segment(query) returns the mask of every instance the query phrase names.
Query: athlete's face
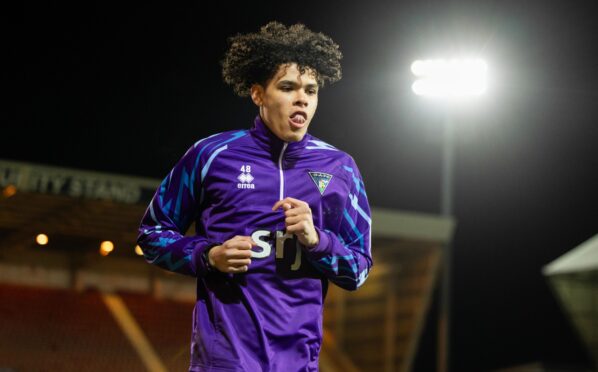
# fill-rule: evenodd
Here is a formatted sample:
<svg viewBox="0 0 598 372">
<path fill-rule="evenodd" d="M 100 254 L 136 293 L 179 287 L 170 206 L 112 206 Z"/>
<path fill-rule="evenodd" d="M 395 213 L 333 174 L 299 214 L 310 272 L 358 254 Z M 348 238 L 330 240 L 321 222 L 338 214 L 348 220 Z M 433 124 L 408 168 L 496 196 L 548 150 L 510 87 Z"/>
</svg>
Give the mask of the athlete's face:
<svg viewBox="0 0 598 372">
<path fill-rule="evenodd" d="M 318 87 L 313 70 L 306 69 L 304 74 L 301 74 L 296 63 L 281 65 L 273 78 L 268 81 L 265 87 L 259 84 L 252 85 L 251 96 L 254 103 L 259 106 L 261 118 L 270 130 L 280 139 L 287 142 L 300 141 L 304 136 L 315 113 L 318 101 Z"/>
</svg>

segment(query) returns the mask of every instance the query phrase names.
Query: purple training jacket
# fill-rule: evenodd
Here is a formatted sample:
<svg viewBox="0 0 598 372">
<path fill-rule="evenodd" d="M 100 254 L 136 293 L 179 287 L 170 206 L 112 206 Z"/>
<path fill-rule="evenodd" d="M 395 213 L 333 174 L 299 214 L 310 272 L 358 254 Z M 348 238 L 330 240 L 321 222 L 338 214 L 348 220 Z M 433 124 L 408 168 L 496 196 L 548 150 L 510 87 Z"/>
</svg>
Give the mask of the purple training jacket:
<svg viewBox="0 0 598 372">
<path fill-rule="evenodd" d="M 354 160 L 347 154 L 307 133 L 301 141 L 286 143 L 274 135 L 258 116 L 251 130 L 223 132 L 200 140 L 189 149 L 159 186 L 141 222 L 138 239 L 146 260 L 167 270 L 197 277 L 197 299 L 193 316 L 190 371 L 317 371 L 322 337 L 322 315 L 328 280 L 345 289 L 354 290 L 364 283 L 371 267 L 371 216 L 364 185 Z M 211 246 L 221 244 L 236 235 L 251 236 L 257 244 L 252 250 L 252 261 L 247 273 L 226 275 L 208 266 L 204 254 Z M 309 204 L 320 241 L 313 249 L 302 246 L 294 235 L 285 233 L 284 210 L 272 211 L 273 204 L 286 197 L 293 197 Z M 187 230 L 195 221 L 195 236 L 184 236 Z"/>
</svg>

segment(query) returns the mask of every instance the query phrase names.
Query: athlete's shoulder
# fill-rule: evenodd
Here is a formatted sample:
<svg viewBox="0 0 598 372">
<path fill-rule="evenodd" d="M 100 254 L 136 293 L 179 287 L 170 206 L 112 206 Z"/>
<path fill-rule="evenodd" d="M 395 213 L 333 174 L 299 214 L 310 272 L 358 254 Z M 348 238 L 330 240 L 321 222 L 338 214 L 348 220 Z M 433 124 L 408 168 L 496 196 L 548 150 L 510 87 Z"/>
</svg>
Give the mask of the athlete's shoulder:
<svg viewBox="0 0 598 372">
<path fill-rule="evenodd" d="M 249 134 L 249 130 L 231 130 L 214 134 L 196 141 L 192 147 L 194 149 L 198 149 L 213 150 L 222 146 L 226 146 L 239 141 L 241 139 Z"/>
<path fill-rule="evenodd" d="M 230 146 L 243 141 L 243 138 L 249 134 L 249 130 L 232 130 L 230 131 L 220 132 L 198 140 L 189 148 L 185 154 L 185 157 L 189 156 L 198 157 L 209 157 L 216 151 L 228 148 Z"/>
<path fill-rule="evenodd" d="M 345 179 L 349 184 L 353 184 L 357 180 L 361 180 L 361 174 L 356 162 L 352 155 L 316 137 L 310 135 L 307 140 L 306 151 L 316 151 L 318 156 L 325 157 L 333 163 L 338 175 Z M 360 181 L 363 185 L 363 181 Z"/>
<path fill-rule="evenodd" d="M 344 163 L 350 164 L 354 164 L 354 161 L 351 155 L 344 151 L 314 136 L 308 134 L 307 143 L 305 147 L 306 151 L 316 152 L 321 155 L 333 158 Z"/>
</svg>

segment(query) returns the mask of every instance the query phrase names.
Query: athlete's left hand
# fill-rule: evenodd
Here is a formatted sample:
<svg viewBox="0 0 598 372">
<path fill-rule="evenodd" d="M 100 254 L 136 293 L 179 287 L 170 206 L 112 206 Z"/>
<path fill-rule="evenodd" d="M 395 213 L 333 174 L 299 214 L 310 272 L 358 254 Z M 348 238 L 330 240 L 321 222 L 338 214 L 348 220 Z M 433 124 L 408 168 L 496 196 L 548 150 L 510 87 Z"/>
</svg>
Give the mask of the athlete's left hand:
<svg viewBox="0 0 598 372">
<path fill-rule="evenodd" d="M 295 234 L 301 243 L 308 248 L 313 247 L 319 243 L 319 236 L 314 226 L 311 210 L 308 204 L 303 201 L 289 197 L 286 198 L 275 203 L 272 209 L 274 211 L 282 207 L 285 214 L 285 224 L 287 232 Z"/>
</svg>

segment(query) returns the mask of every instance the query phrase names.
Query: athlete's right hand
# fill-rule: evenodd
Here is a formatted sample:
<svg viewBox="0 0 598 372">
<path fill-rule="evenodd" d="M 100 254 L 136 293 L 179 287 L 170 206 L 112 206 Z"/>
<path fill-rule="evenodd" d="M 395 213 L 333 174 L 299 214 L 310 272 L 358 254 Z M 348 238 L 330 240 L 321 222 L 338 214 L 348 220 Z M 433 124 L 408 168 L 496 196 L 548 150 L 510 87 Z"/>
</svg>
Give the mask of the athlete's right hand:
<svg viewBox="0 0 598 372">
<path fill-rule="evenodd" d="M 247 272 L 248 266 L 252 263 L 250 258 L 252 253 L 251 248 L 257 244 L 248 236 L 236 236 L 226 241 L 221 245 L 215 246 L 208 251 L 209 265 L 224 273 L 240 273 Z"/>
</svg>

